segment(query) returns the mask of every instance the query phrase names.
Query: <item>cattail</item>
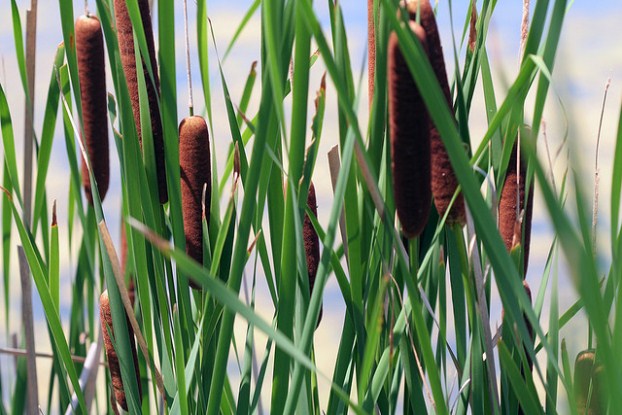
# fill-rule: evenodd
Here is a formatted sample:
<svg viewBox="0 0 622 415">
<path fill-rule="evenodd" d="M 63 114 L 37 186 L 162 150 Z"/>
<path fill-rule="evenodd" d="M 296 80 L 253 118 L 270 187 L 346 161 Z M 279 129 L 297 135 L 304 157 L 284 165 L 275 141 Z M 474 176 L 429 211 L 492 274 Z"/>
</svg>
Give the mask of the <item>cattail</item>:
<svg viewBox="0 0 622 415">
<path fill-rule="evenodd" d="M 121 231 L 121 273 L 125 276 L 127 272 L 127 248 L 128 250 L 127 242 L 125 226 L 122 224 Z M 128 295 L 133 306 L 135 303 L 135 278 L 133 274 L 129 275 L 128 289 Z"/>
<path fill-rule="evenodd" d="M 184 228 L 186 240 L 186 253 L 201 265 L 203 261 L 202 205 L 204 202 L 206 209 L 205 216 L 209 219 L 209 204 L 211 197 L 211 169 L 209 139 L 208 130 L 205 120 L 198 116 L 190 116 L 181 121 L 179 128 L 179 142 L 181 177 L 181 190 Z M 207 189 L 202 204 L 203 187 L 207 183 Z M 190 281 L 192 288 L 200 288 L 196 284 Z"/>
<path fill-rule="evenodd" d="M 574 393 L 579 415 L 597 415 L 606 413 L 606 404 L 602 401 L 603 376 L 604 367 L 596 358 L 596 354 L 594 349 L 588 349 L 579 353 L 575 361 L 574 382 Z M 591 396 L 590 393 L 590 384 L 591 386 Z"/>
<path fill-rule="evenodd" d="M 375 32 L 374 9 L 374 0 L 368 0 L 368 95 L 370 111 L 372 104 L 375 86 L 375 64 L 376 59 L 375 40 Z"/>
<path fill-rule="evenodd" d="M 125 394 L 117 352 L 115 351 L 111 337 L 111 333 L 114 337 L 114 332 L 111 313 L 107 289 L 100 295 L 100 318 L 104 340 L 104 344 L 106 352 L 112 385 L 116 402 L 126 411 L 128 411 L 128 407 Z M 133 331 L 128 320 L 128 328 L 130 336 L 131 351 L 133 359 L 136 376 L 136 381 L 139 388 L 139 396 L 142 396 L 136 349 L 133 337 Z"/>
<path fill-rule="evenodd" d="M 499 201 L 499 229 L 507 250 L 510 251 L 518 245 L 522 244 L 524 256 L 523 259 L 523 277 L 526 275 L 528 266 L 533 205 L 533 186 L 530 186 L 528 193 L 527 205 L 525 207 L 526 165 L 525 160 L 521 156 L 520 170 L 520 174 L 517 173 L 517 160 L 518 148 L 515 142 L 511 155 Z M 524 239 L 520 238 L 522 237 L 524 228 Z M 518 198 L 518 210 L 517 207 L 517 196 Z"/>
<path fill-rule="evenodd" d="M 440 136 L 434 124 L 430 122 L 431 164 L 431 187 L 435 205 L 439 215 L 444 216 L 458 187 L 458 181 L 452 168 L 450 160 Z M 407 6 L 411 21 L 415 21 L 419 12 L 419 21 L 426 34 L 430 62 L 440 86 L 445 95 L 449 109 L 453 112 L 452 100 L 447 77 L 441 43 L 433 10 L 428 0 L 408 1 Z M 463 196 L 459 193 L 447 217 L 447 224 L 465 224 L 465 214 Z"/>
<path fill-rule="evenodd" d="M 97 17 L 92 15 L 78 17 L 75 26 L 75 32 L 79 80 L 80 84 L 84 133 L 83 137 L 86 150 L 90 159 L 93 175 L 97 183 L 100 199 L 104 200 L 109 184 L 109 147 L 108 142 L 107 107 L 105 72 L 104 46 L 101 25 Z M 83 184 L 88 202 L 93 205 L 91 181 L 85 160 L 82 159 L 81 171 Z"/>
<path fill-rule="evenodd" d="M 164 204 L 168 201 L 164 154 L 164 147 L 162 125 L 158 107 L 159 81 L 155 56 L 155 49 L 148 0 L 138 0 L 139 7 L 150 59 L 152 66 L 154 83 L 151 82 L 147 66 L 144 62 L 145 58 L 143 56 L 143 71 L 146 85 L 154 146 L 156 166 L 158 178 L 159 196 L 160 202 Z M 140 111 L 139 94 L 135 52 L 134 45 L 133 28 L 126 4 L 126 0 L 114 0 L 114 5 L 117 28 L 117 34 L 123 69 L 126 79 L 139 141 L 142 145 L 142 137 L 140 121 Z"/>
<path fill-rule="evenodd" d="M 428 112 L 399 46 L 397 35 L 393 32 L 389 38 L 388 55 L 388 85 L 393 183 L 397 214 L 400 220 L 404 234 L 410 238 L 420 235 L 427 222 L 431 206 L 430 171 L 430 124 Z M 422 27 L 412 21 L 410 25 L 422 45 L 426 48 L 426 35 Z"/>
<path fill-rule="evenodd" d="M 305 215 L 303 226 L 303 234 L 306 257 L 309 282 L 310 292 L 312 294 L 314 286 L 320 259 L 319 238 L 308 215 Z M 311 183 L 309 189 L 307 200 L 307 205 L 315 217 L 317 217 L 317 206 L 315 189 L 313 183 Z M 318 327 L 322 318 L 323 308 L 321 308 L 317 323 Z"/>
<path fill-rule="evenodd" d="M 476 27 L 477 23 L 477 13 L 476 2 L 473 2 L 471 9 L 470 23 L 469 28 L 469 33 L 467 46 L 470 53 L 474 53 L 477 40 L 477 31 Z"/>
</svg>

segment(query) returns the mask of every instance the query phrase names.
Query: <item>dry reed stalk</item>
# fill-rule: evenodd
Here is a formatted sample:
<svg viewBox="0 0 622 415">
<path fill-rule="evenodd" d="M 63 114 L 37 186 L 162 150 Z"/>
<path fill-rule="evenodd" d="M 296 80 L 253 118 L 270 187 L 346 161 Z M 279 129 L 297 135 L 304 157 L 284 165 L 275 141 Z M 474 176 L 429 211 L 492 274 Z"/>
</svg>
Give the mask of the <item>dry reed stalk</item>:
<svg viewBox="0 0 622 415">
<path fill-rule="evenodd" d="M 107 107 L 105 72 L 104 45 L 101 25 L 97 17 L 92 15 L 78 17 L 75 25 L 76 47 L 78 63 L 78 70 L 81 94 L 83 125 L 83 138 L 97 185 L 101 202 L 105 198 L 109 184 L 109 147 L 108 142 Z M 88 202 L 93 205 L 91 182 L 86 162 L 82 158 L 81 172 L 83 185 Z"/>
<path fill-rule="evenodd" d="M 374 0 L 368 0 L 368 39 L 368 89 L 369 109 L 371 110 L 375 86 L 375 69 L 376 61 L 375 38 L 375 30 L 374 7 Z"/>
<path fill-rule="evenodd" d="M 574 395 L 579 415 L 598 415 L 606 413 L 606 405 L 603 401 L 601 395 L 604 391 L 600 390 L 604 387 L 603 379 L 604 373 L 604 367 L 596 358 L 596 354 L 594 349 L 588 349 L 579 353 L 575 361 L 574 380 Z M 591 385 L 591 396 L 590 393 L 590 383 Z"/>
<path fill-rule="evenodd" d="M 320 259 L 319 238 L 308 215 L 305 215 L 303 226 L 303 234 L 306 257 L 309 282 L 310 292 L 312 294 L 314 286 Z M 307 205 L 315 217 L 317 218 L 317 202 L 315 189 L 313 183 L 311 183 L 309 189 L 307 200 Z M 317 323 L 317 327 L 320 324 L 323 313 L 323 307 L 321 307 Z"/>
<path fill-rule="evenodd" d="M 117 352 L 114 349 L 111 337 L 114 333 L 109 300 L 107 290 L 100 295 L 100 320 L 102 328 L 102 332 L 104 337 L 104 344 L 106 352 L 113 390 L 116 402 L 126 411 L 128 411 L 128 407 L 125 394 Z M 128 328 L 130 336 L 131 351 L 133 359 L 137 384 L 139 388 L 139 396 L 142 396 L 136 349 L 133 337 L 133 331 L 128 321 Z"/>
<path fill-rule="evenodd" d="M 526 165 L 523 157 L 521 157 L 520 170 L 517 167 L 518 146 L 515 142 L 511 155 L 506 175 L 499 202 L 499 229 L 507 250 L 510 251 L 520 244 L 522 244 L 524 256 L 523 267 L 523 279 L 527 272 L 529 255 L 532 217 L 533 207 L 533 186 L 530 186 L 527 197 L 527 205 L 525 205 L 525 189 L 527 172 Z M 524 239 L 522 234 L 524 229 Z"/>
<path fill-rule="evenodd" d="M 458 181 L 454 172 L 448 155 L 439 133 L 431 121 L 430 126 L 431 158 L 431 183 L 434 202 L 439 215 L 444 216 L 458 187 Z M 452 101 L 438 29 L 435 18 L 434 12 L 428 0 L 408 1 L 406 5 L 411 21 L 415 21 L 419 11 L 419 21 L 426 34 L 430 62 L 440 86 L 445 96 L 449 109 L 453 113 Z M 446 220 L 447 224 L 456 224 L 463 225 L 466 220 L 463 197 L 460 192 L 454 202 Z"/>
<path fill-rule="evenodd" d="M 183 221 L 186 240 L 186 251 L 188 255 L 200 264 L 203 264 L 203 233 L 202 226 L 203 204 L 205 205 L 205 217 L 209 220 L 211 193 L 211 167 L 208 129 L 205 120 L 199 116 L 190 116 L 181 121 L 179 128 L 179 142 L 181 177 L 181 186 Z M 189 284 L 194 288 L 200 288 L 191 279 Z M 203 193 L 204 184 L 208 185 Z"/>
<path fill-rule="evenodd" d="M 431 206 L 432 195 L 430 185 L 430 123 L 427 109 L 399 47 L 397 35 L 393 32 L 389 38 L 388 55 L 388 86 L 392 165 L 394 193 L 397 213 L 401 223 L 404 235 L 410 238 L 419 236 L 427 223 Z M 410 27 L 425 49 L 427 44 L 426 35 L 422 27 L 411 21 Z"/>
<path fill-rule="evenodd" d="M 148 0 L 138 0 L 138 4 L 150 59 L 152 66 L 154 83 L 152 83 L 144 57 L 142 66 L 146 85 L 151 123 L 157 173 L 158 177 L 159 199 L 162 204 L 167 202 L 168 198 L 165 167 L 163 135 L 162 124 L 158 107 L 159 83 L 150 13 Z M 133 32 L 133 28 L 125 0 L 114 0 L 114 6 L 117 29 L 117 34 L 123 69 L 126 79 L 139 141 L 142 146 L 142 136 L 140 120 L 140 106 Z"/>
</svg>

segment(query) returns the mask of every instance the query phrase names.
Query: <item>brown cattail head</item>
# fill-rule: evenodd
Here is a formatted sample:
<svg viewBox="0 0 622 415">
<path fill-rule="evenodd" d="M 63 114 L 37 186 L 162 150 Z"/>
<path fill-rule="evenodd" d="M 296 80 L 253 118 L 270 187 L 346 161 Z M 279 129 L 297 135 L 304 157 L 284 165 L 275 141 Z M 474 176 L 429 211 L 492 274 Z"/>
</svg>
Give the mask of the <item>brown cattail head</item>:
<svg viewBox="0 0 622 415">
<path fill-rule="evenodd" d="M 368 0 L 368 90 L 369 108 L 371 109 L 375 87 L 375 67 L 376 63 L 375 36 L 374 5 L 374 0 Z"/>
<path fill-rule="evenodd" d="M 111 333 L 114 337 L 114 331 L 107 289 L 100 295 L 100 319 L 104 340 L 104 344 L 107 356 L 113 390 L 116 402 L 127 412 L 128 408 L 125 392 L 123 388 L 123 384 L 117 352 L 115 351 L 111 337 Z M 142 396 L 137 357 L 136 349 L 133 337 L 133 331 L 128 320 L 128 327 L 130 338 L 131 349 L 136 377 L 137 384 L 139 388 L 139 396 Z"/>
<path fill-rule="evenodd" d="M 477 13 L 476 2 L 473 2 L 471 10 L 471 13 L 469 29 L 468 46 L 468 50 L 471 54 L 474 52 L 477 40 L 477 31 L 476 27 L 477 23 Z"/>
<path fill-rule="evenodd" d="M 122 223 L 121 232 L 121 271 L 125 277 L 127 270 L 127 252 L 128 248 L 127 241 L 125 225 Z M 135 303 L 135 278 L 133 274 L 129 274 L 128 291 L 128 295 L 133 306 Z"/>
<path fill-rule="evenodd" d="M 452 168 L 450 160 L 438 131 L 431 121 L 430 126 L 431 158 L 431 186 L 435 205 L 439 215 L 444 216 L 458 187 L 458 181 Z M 412 21 L 416 20 L 418 12 L 421 26 L 425 30 L 428 48 L 428 54 L 430 62 L 440 86 L 445 96 L 449 109 L 453 112 L 452 100 L 448 82 L 442 48 L 434 13 L 429 0 L 408 1 L 406 6 Z M 447 223 L 463 225 L 466 219 L 462 194 L 458 194 L 447 217 Z"/>
<path fill-rule="evenodd" d="M 97 17 L 93 15 L 81 16 L 77 19 L 75 26 L 76 45 L 78 64 L 78 70 L 81 94 L 83 125 L 84 130 L 83 139 L 90 161 L 94 177 L 97 183 L 100 198 L 103 202 L 109 186 L 109 148 L 108 143 L 107 104 L 105 74 L 104 46 L 101 25 Z M 88 202 L 93 205 L 91 182 L 85 160 L 82 158 L 82 180 Z"/>
<path fill-rule="evenodd" d="M 596 354 L 594 349 L 588 349 L 579 353 L 575 361 L 574 382 L 574 389 L 575 401 L 580 415 L 598 415 L 606 413 L 606 405 L 603 401 L 602 397 L 604 384 L 604 367 L 596 358 Z M 590 383 L 591 385 L 591 396 L 590 393 Z"/>
<path fill-rule="evenodd" d="M 186 242 L 186 253 L 201 265 L 203 261 L 202 201 L 203 190 L 204 184 L 208 184 L 203 201 L 206 210 L 205 217 L 209 219 L 209 203 L 211 199 L 211 167 L 208 129 L 204 118 L 197 116 L 190 116 L 181 121 L 179 128 L 179 142 L 181 177 L 181 188 L 183 217 Z M 191 286 L 198 289 L 198 286 L 191 281 Z"/>
<path fill-rule="evenodd" d="M 320 259 L 319 239 L 317 234 L 308 215 L 305 215 L 303 226 L 303 234 L 306 257 L 308 274 L 309 279 L 310 293 L 312 293 L 314 286 Z M 315 189 L 313 183 L 311 183 L 309 189 L 307 200 L 307 205 L 315 217 L 317 217 L 317 206 Z M 318 327 L 323 315 L 322 308 L 321 308 L 317 323 Z"/>
<path fill-rule="evenodd" d="M 528 265 L 533 205 L 533 186 L 530 186 L 527 198 L 527 205 L 525 205 L 525 189 L 527 176 L 526 159 L 521 156 L 520 165 L 520 170 L 517 169 L 517 160 L 518 148 L 516 142 L 512 150 L 499 202 L 499 229 L 507 250 L 510 251 L 519 244 L 522 244 L 524 257 L 523 264 L 523 277 L 526 276 Z M 524 238 L 521 237 L 523 234 L 522 230 L 524 230 Z"/>
<path fill-rule="evenodd" d="M 155 51 L 149 6 L 148 0 L 138 0 L 139 7 L 150 59 L 152 66 L 155 85 L 151 81 L 147 65 L 143 56 L 143 71 L 146 85 L 154 146 L 155 157 L 158 180 L 160 202 L 165 204 L 168 200 L 165 166 L 163 134 L 161 120 L 158 106 L 159 80 L 155 56 Z M 114 0 L 114 5 L 119 47 L 123 69 L 126 79 L 139 141 L 142 145 L 142 137 L 140 121 L 140 105 L 133 32 L 133 28 L 126 4 L 126 0 Z"/>
<path fill-rule="evenodd" d="M 405 235 L 410 238 L 420 235 L 427 223 L 431 206 L 430 171 L 430 124 L 428 112 L 399 46 L 397 35 L 393 32 L 389 38 L 388 55 L 388 86 L 393 182 L 396 209 Z M 410 27 L 425 49 L 427 45 L 426 35 L 422 27 L 411 21 Z"/>
</svg>

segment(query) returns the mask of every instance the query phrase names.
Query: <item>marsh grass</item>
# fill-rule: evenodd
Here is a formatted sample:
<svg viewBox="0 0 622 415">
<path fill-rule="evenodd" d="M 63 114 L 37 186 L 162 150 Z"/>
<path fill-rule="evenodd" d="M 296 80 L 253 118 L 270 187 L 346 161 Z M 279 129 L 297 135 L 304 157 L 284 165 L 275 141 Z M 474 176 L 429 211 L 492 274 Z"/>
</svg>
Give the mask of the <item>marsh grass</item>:
<svg viewBox="0 0 622 415">
<path fill-rule="evenodd" d="M 96 319 L 99 295 L 107 288 L 121 378 L 129 413 L 260 413 L 335 414 L 346 413 L 529 414 L 577 413 L 569 355 L 559 331 L 582 312 L 591 326 L 589 343 L 596 346 L 607 387 L 601 398 L 612 408 L 622 392 L 622 364 L 616 352 L 622 347 L 622 309 L 619 305 L 621 233 L 619 217 L 622 191 L 622 117 L 617 136 L 611 191 L 611 264 L 599 265 L 592 237 L 590 205 L 577 177 L 563 175 L 557 188 L 535 151 L 568 1 L 534 1 L 521 66 L 504 96 L 496 89 L 487 37 L 497 2 L 485 0 L 476 4 L 478 18 L 473 32 L 470 7 L 461 30 L 442 42 L 456 69 L 449 74 L 452 109 L 421 44 L 408 28 L 407 12 L 392 0 L 373 1 L 375 75 L 367 125 L 362 125 L 359 107 L 366 88 L 352 63 L 341 4 L 329 1 L 329 25 L 323 27 L 311 0 L 255 0 L 248 8 L 223 56 L 236 49 L 236 40 L 251 19 L 261 20 L 261 60 L 250 69 L 240 101 L 231 96 L 219 55 L 210 53 L 215 40 L 209 24 L 206 0 L 197 0 L 195 32 L 205 115 L 211 133 L 216 122 L 228 126 L 230 145 L 222 171 L 212 161 L 211 206 L 202 219 L 203 264 L 187 257 L 182 210 L 178 134 L 175 40 L 182 27 L 176 23 L 173 0 L 155 1 L 157 55 L 150 54 L 137 0 L 125 1 L 134 32 L 138 113 L 127 89 L 123 61 L 117 41 L 113 0 L 97 0 L 112 81 L 107 108 L 120 168 L 122 204 L 119 212 L 103 210 L 88 154 L 80 140 L 83 121 L 72 2 L 59 3 L 64 43 L 58 49 L 53 68 L 36 68 L 51 74 L 42 125 L 35 127 L 34 191 L 25 185 L 18 167 L 14 128 L 4 87 L 0 83 L 0 118 L 3 144 L 2 259 L 5 316 L 9 322 L 9 272 L 16 245 L 22 246 L 45 317 L 53 362 L 50 372 L 38 374 L 51 380 L 40 408 L 47 413 L 64 413 L 73 401 L 77 412 L 112 413 L 110 381 L 92 397 L 79 381 L 83 357 L 102 334 Z M 466 208 L 465 226 L 433 211 L 420 237 L 404 242 L 395 220 L 387 110 L 387 43 L 394 32 L 405 60 L 438 132 L 457 178 Z M 533 134 L 520 142 L 529 184 L 536 184 L 555 233 L 540 284 L 533 286 L 534 306 L 524 291 L 520 270 L 526 246 L 507 251 L 496 224 L 497 201 L 481 188 L 501 188 L 519 129 L 529 124 Z M 69 317 L 60 319 L 60 269 L 59 228 L 66 226 L 49 217 L 46 188 L 53 140 L 64 140 L 70 169 L 67 231 L 78 251 L 72 274 Z M 335 278 L 345 307 L 337 355 L 328 357 L 313 339 L 328 279 Z M 317 160 L 321 141 L 337 146 L 331 157 L 334 189 L 326 228 L 306 203 L 312 179 L 318 186 Z M 31 349 L 29 357 L 18 357 L 10 383 L 1 385 L 0 413 L 24 413 L 29 383 L 25 363 L 34 359 Z M 580 300 L 567 310 L 559 310 L 556 264 L 559 258 L 565 259 Z M 303 226 L 307 217 L 322 242 L 313 291 L 309 289 Z M 19 7 L 10 2 L 17 60 L 24 94 L 30 89 Z M 108 230 L 108 220 L 122 216 L 128 251 L 123 272 Z M 477 147 L 471 147 L 468 118 L 474 111 L 486 111 L 488 127 Z M 83 202 L 78 159 L 84 156 L 92 184 L 93 206 Z M 272 321 L 261 318 L 254 287 L 262 279 L 271 294 L 261 306 L 274 309 Z M 151 113 L 161 118 L 165 169 L 158 162 Z M 216 114 L 212 107 L 212 78 L 221 80 L 226 114 Z M 491 299 L 500 298 L 506 315 L 498 332 L 490 326 Z M 331 131 L 323 130 L 326 100 L 336 100 L 338 127 Z M 158 173 L 165 171 L 169 202 L 161 205 Z M 125 282 L 129 275 L 135 276 L 135 305 L 132 309 Z M 234 341 L 234 323 L 247 325 L 244 343 Z M 240 296 L 243 279 L 252 275 L 251 296 Z M 480 87 L 485 98 L 484 109 L 473 106 L 473 96 Z M 318 370 L 320 358 L 334 361 L 332 374 Z M 327 71 L 317 94 L 310 74 Z M 34 200 L 31 221 L 22 219 L 31 193 Z M 257 331 L 267 335 L 265 350 L 258 347 Z M 135 358 L 132 352 L 132 326 L 140 349 Z M 148 94 L 159 78 L 159 100 Z M 218 76 L 209 73 L 210 59 L 217 60 Z M 64 137 L 54 137 L 55 125 L 62 124 Z M 320 382 L 331 385 L 328 394 L 320 393 Z M 543 314 L 543 301 L 550 302 L 549 315 Z M 438 13 L 453 11 L 449 1 Z M 190 290 L 190 281 L 203 289 Z"/>
</svg>

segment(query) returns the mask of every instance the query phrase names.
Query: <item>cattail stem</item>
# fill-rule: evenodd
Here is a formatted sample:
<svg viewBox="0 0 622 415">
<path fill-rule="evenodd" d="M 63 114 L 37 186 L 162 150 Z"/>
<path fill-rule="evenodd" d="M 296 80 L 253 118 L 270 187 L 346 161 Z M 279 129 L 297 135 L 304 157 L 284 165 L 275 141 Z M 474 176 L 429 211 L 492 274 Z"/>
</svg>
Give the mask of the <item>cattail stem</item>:
<svg viewBox="0 0 622 415">
<path fill-rule="evenodd" d="M 96 181 L 101 201 L 105 198 L 109 184 L 109 157 L 105 71 L 104 45 L 101 25 L 97 17 L 86 15 L 78 18 L 75 25 L 76 46 L 78 63 L 78 70 L 81 94 L 83 125 L 83 139 L 93 175 Z M 82 180 L 88 202 L 93 205 L 92 188 L 88 168 L 83 157 L 81 169 Z"/>
</svg>

